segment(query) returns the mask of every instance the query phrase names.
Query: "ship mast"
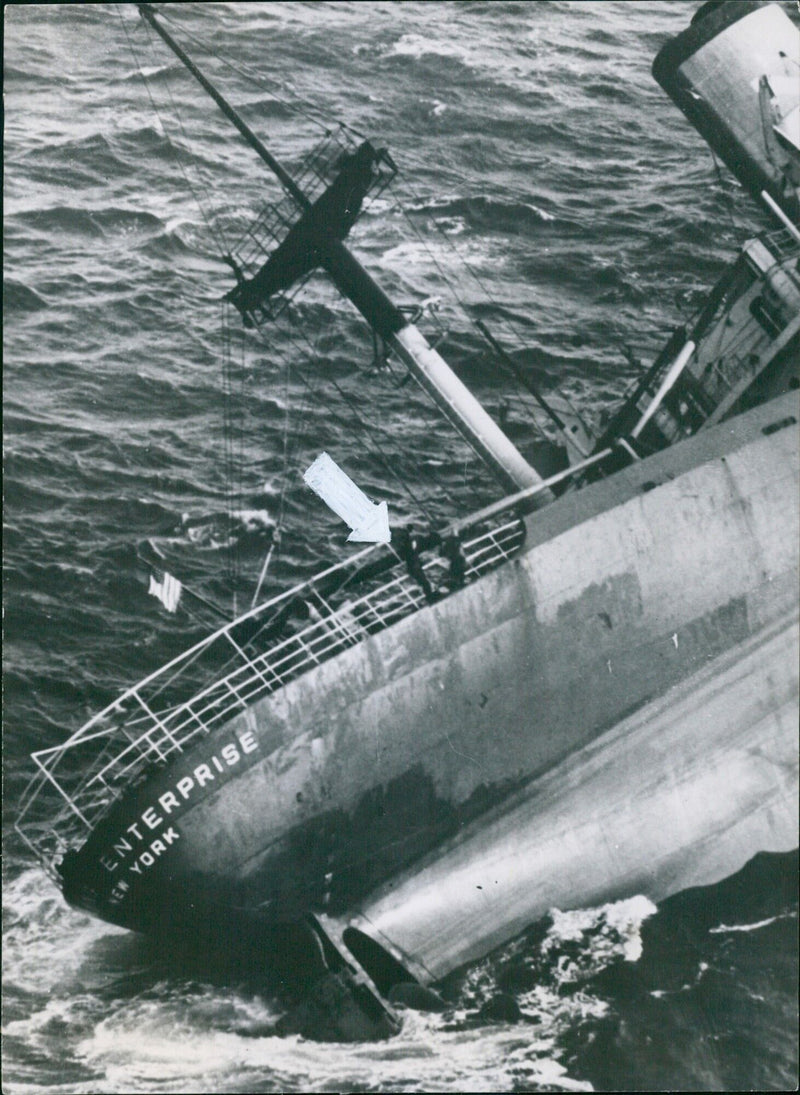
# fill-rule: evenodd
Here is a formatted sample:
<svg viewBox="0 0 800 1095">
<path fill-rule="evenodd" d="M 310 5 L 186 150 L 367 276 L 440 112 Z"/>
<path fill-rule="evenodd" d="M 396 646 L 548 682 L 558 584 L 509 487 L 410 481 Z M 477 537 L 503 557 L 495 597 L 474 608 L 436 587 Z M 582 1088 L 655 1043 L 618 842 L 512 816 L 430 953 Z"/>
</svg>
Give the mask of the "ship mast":
<svg viewBox="0 0 800 1095">
<path fill-rule="evenodd" d="M 541 485 L 542 479 L 423 335 L 393 303 L 340 240 L 327 236 L 319 247 L 318 264 L 325 269 L 341 293 L 351 301 L 373 330 L 406 366 L 423 389 L 428 393 L 445 416 L 477 452 L 508 491 L 518 491 Z M 140 2 L 137 6 L 142 15 L 212 98 L 250 146 L 276 175 L 287 194 L 294 198 L 301 216 L 313 212 L 312 203 L 282 165 L 277 161 L 244 121 L 158 21 L 152 5 Z M 537 508 L 552 500 L 552 493 L 546 488 L 533 495 L 531 502 Z"/>
</svg>

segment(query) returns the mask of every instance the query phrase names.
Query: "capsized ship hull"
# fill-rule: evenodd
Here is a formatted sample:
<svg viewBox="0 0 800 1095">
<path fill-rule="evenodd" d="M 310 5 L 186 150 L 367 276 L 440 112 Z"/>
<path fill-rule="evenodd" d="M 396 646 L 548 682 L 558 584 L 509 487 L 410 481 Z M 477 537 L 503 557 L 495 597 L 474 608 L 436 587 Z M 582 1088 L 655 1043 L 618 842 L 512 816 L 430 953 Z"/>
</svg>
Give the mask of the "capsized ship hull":
<svg viewBox="0 0 800 1095">
<path fill-rule="evenodd" d="M 349 996 L 379 1034 L 394 1028 L 380 995 L 407 979 L 427 984 L 515 935 L 552 906 L 573 907 L 642 892 L 654 899 L 731 875 L 759 851 L 785 851 L 797 846 L 798 596 L 798 345 L 800 317 L 796 215 L 800 162 L 794 127 L 800 102 L 790 75 L 799 41 L 791 22 L 774 6 L 709 4 L 658 58 L 655 74 L 702 132 L 723 133 L 721 150 L 735 168 L 734 144 L 748 150 L 742 179 L 781 219 L 783 230 L 750 241 L 710 295 L 690 330 L 678 329 L 585 458 L 544 482 L 338 240 L 322 247 L 323 266 L 384 341 L 516 494 L 450 527 L 440 558 L 425 563 L 441 595 L 426 578 L 419 555 L 368 551 L 251 610 L 123 694 L 62 744 L 33 754 L 39 770 L 23 800 L 20 831 L 72 903 L 117 924 L 170 939 L 191 937 L 266 963 L 293 946 L 323 987 L 325 1007 Z M 139 9 L 231 118 L 232 110 L 161 27 L 148 4 Z M 47 790 L 60 796 L 60 811 L 43 823 L 39 799 Z M 273 309 L 272 296 L 241 309 L 253 324 Z M 349 1036 L 365 1034 L 358 1015 L 343 1009 Z M 307 623 L 292 631 L 289 618 L 300 603 Z M 240 119 L 252 146 L 272 158 Z M 312 212 L 305 209 L 298 224 L 311 231 Z M 741 94 L 727 95 L 727 72 Z"/>
<path fill-rule="evenodd" d="M 421 982 L 436 981 L 455 968 L 482 957 L 555 908 L 587 907 L 639 893 L 657 902 L 674 893 L 727 878 L 757 850 L 780 853 L 797 847 L 798 833 L 791 807 L 797 796 L 797 750 L 796 746 L 798 633 L 797 619 L 789 616 L 721 656 L 534 780 L 489 816 L 470 824 L 424 861 L 386 885 L 345 922 L 324 921 L 330 936 L 357 950 L 364 934 L 398 958 Z"/>
<path fill-rule="evenodd" d="M 516 932 L 551 905 L 577 905 L 637 891 L 656 897 L 730 874 L 759 850 L 785 850 L 797 845 L 797 756 L 798 398 L 793 392 L 659 453 L 528 518 L 525 544 L 517 558 L 447 598 L 333 658 L 253 705 L 125 795 L 61 867 L 67 899 L 123 926 L 151 932 L 256 921 L 276 925 L 312 914 L 329 916 L 340 932 L 353 925 L 399 956 L 416 978 L 429 981 Z"/>
</svg>

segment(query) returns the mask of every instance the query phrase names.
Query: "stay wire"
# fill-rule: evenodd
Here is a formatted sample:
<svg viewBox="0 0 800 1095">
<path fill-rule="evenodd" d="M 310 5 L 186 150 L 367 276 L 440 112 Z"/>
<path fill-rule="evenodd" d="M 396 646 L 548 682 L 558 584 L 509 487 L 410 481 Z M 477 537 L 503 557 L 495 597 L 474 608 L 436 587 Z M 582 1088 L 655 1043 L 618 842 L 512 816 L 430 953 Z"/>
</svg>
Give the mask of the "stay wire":
<svg viewBox="0 0 800 1095">
<path fill-rule="evenodd" d="M 434 216 L 434 224 L 445 245 L 473 279 L 483 295 L 498 311 L 497 325 L 505 328 L 518 346 L 526 346 L 527 340 L 517 321 L 505 314 L 505 308 L 494 296 L 485 282 L 473 268 L 466 256 L 462 254 Z M 410 215 L 398 200 L 394 207 L 403 217 L 420 242 L 445 283 L 449 286 L 453 296 L 465 317 L 472 326 L 477 326 L 464 299 L 456 290 L 429 245 L 427 240 L 414 223 Z M 524 407 L 528 415 L 532 420 L 539 436 L 546 437 L 531 405 L 524 399 L 518 397 L 520 406 Z M 407 180 L 404 185 L 417 206 L 426 204 Z M 559 395 L 569 407 L 573 414 L 580 418 L 580 414 L 567 395 L 561 390 Z"/>
<path fill-rule="evenodd" d="M 215 242 L 221 256 L 227 253 L 227 244 L 221 232 L 209 216 L 189 175 L 181 154 L 169 136 L 169 129 L 165 124 L 150 85 L 127 28 L 124 17 L 118 10 L 126 39 L 137 69 L 142 77 L 150 102 L 166 141 L 174 156 L 185 182 L 196 204 L 210 236 Z M 167 80 L 167 91 L 186 147 L 190 144 L 186 135 L 180 112 L 175 103 L 169 82 Z M 153 51 L 154 41 L 150 27 L 146 25 L 145 31 L 151 51 Z"/>
<path fill-rule="evenodd" d="M 204 51 L 205 55 L 212 58 L 224 67 L 234 72 L 248 82 L 267 94 L 277 103 L 288 111 L 298 114 L 325 132 L 330 132 L 331 123 L 320 120 L 322 116 L 321 111 L 318 118 L 308 103 L 299 106 L 301 100 L 290 81 L 284 80 L 282 86 L 287 88 L 296 97 L 294 102 L 278 95 L 274 89 L 278 81 L 270 81 L 262 75 L 257 75 L 240 64 L 236 64 L 219 54 L 203 39 L 175 21 L 161 9 L 158 16 L 180 31 L 183 36 Z"/>
<path fill-rule="evenodd" d="M 226 532 L 228 542 L 226 546 L 227 570 L 231 591 L 236 587 L 236 568 L 233 548 L 233 522 L 234 494 L 233 447 L 232 443 L 233 423 L 232 370 L 231 332 L 226 320 L 226 304 L 220 301 L 223 348 L 223 438 L 225 502 L 227 522 Z"/>
<path fill-rule="evenodd" d="M 331 124 L 322 122 L 307 110 L 299 108 L 296 104 L 274 93 L 263 76 L 257 77 L 242 66 L 234 64 L 218 54 L 205 42 L 182 25 L 179 31 L 222 65 L 266 92 L 286 110 L 298 112 L 329 135 L 332 131 Z M 482 293 L 497 307 L 501 307 L 482 280 L 458 251 L 438 224 L 437 229 L 446 243 L 453 251 L 479 286 Z M 448 278 L 426 240 L 413 223 L 404 208 L 398 202 L 397 206 L 427 252 L 446 284 L 451 285 Z M 515 393 L 514 398 L 521 412 L 531 419 L 538 436 L 544 436 L 532 407 L 519 393 Z M 474 323 L 465 302 L 451 287 L 452 292 L 468 321 Z M 359 131 L 335 118 L 335 124 L 361 138 Z M 160 12 L 161 18 L 177 26 L 164 12 Z M 179 110 L 175 109 L 183 132 L 183 126 Z M 230 249 L 223 242 L 224 254 Z"/>
<path fill-rule="evenodd" d="M 181 34 L 203 50 L 205 54 L 265 92 L 285 109 L 301 115 L 330 136 L 336 125 L 363 139 L 359 130 L 334 117 L 332 121 L 323 121 L 313 113 L 307 104 L 303 107 L 299 106 L 300 96 L 295 92 L 294 102 L 274 92 L 274 82 L 269 81 L 262 75 L 256 75 L 240 64 L 235 64 L 216 52 L 201 38 L 184 26 L 180 26 L 162 10 L 159 16 L 180 30 Z M 503 308 L 493 295 L 485 282 L 472 267 L 467 259 L 461 254 L 439 224 L 435 222 L 437 231 L 479 287 L 481 292 L 500 312 L 499 324 L 504 325 L 523 346 L 526 338 L 519 331 L 515 322 L 502 314 Z M 423 235 L 419 231 L 401 204 L 397 203 L 398 208 L 427 252 L 446 284 L 451 284 Z M 538 436 L 542 438 L 546 437 L 539 422 L 533 405 L 516 392 L 514 398 L 522 412 L 530 419 Z M 475 323 L 464 300 L 451 286 L 451 291 L 470 325 Z M 579 412 L 563 392 L 562 397 L 576 416 Z M 292 85 L 284 80 L 284 85 L 293 91 Z M 411 191 L 418 204 L 421 199 Z M 513 192 L 520 198 L 524 197 L 521 192 Z M 224 253 L 228 253 L 228 247 L 223 243 Z M 182 130 L 182 119 L 176 110 Z"/>
<path fill-rule="evenodd" d="M 303 107 L 298 106 L 300 99 L 296 92 L 294 102 L 274 92 L 274 84 L 262 75 L 256 75 L 240 64 L 236 64 L 219 54 L 202 39 L 183 26 L 179 26 L 180 32 L 219 63 L 270 95 L 273 100 L 289 111 L 299 113 L 329 136 L 337 126 L 362 139 L 363 133 L 334 116 L 329 121 L 323 121 L 311 111 L 307 104 Z M 486 284 L 472 268 L 437 222 L 436 228 L 446 244 L 453 252 L 476 283 L 484 296 L 499 309 L 503 308 L 494 297 Z M 413 223 L 405 209 L 398 202 L 397 206 L 420 241 L 445 282 L 451 284 L 424 237 Z M 469 323 L 474 323 L 464 300 L 454 291 L 452 291 Z M 177 23 L 162 11 L 159 16 L 177 28 Z M 523 399 L 519 402 L 529 415 L 533 412 Z M 412 196 L 419 204 L 420 198 L 412 190 Z M 293 91 L 292 85 L 286 81 L 284 85 Z M 521 335 L 515 332 L 520 340 L 524 341 Z M 512 323 L 503 317 L 503 322 Z"/>
<path fill-rule="evenodd" d="M 284 425 L 282 441 L 282 461 L 281 488 L 277 526 L 279 533 L 282 528 L 285 509 L 286 487 L 288 475 L 289 457 L 290 411 L 290 395 L 291 363 L 287 354 L 284 365 Z"/>
<path fill-rule="evenodd" d="M 247 373 L 246 358 L 245 332 L 241 327 L 238 332 L 238 362 L 239 374 L 238 405 L 240 409 L 238 419 L 238 430 L 235 434 L 236 449 L 234 458 L 235 482 L 235 503 L 239 516 L 239 520 L 244 524 L 244 517 L 242 513 L 244 506 L 245 463 L 245 413 L 246 377 Z M 237 580 L 241 578 L 242 570 L 241 547 L 240 539 L 236 538 L 236 549 Z"/>
<path fill-rule="evenodd" d="M 357 424 L 371 440 L 367 442 L 368 451 L 383 465 L 386 470 L 399 484 L 403 493 L 407 495 L 430 523 L 432 519 L 430 512 L 425 504 L 395 467 L 375 437 L 375 431 L 360 415 L 353 400 L 332 376 L 326 376 L 323 382 L 332 386 L 350 410 Z M 284 333 L 297 348 L 306 343 L 307 349 L 301 351 L 304 356 L 309 356 L 314 363 L 317 349 L 303 332 L 298 331 L 294 333 L 288 329 Z M 308 390 L 312 390 L 308 380 L 296 365 L 293 366 L 295 373 Z"/>
<path fill-rule="evenodd" d="M 330 384 L 350 410 L 356 423 L 364 432 L 370 440 L 366 441 L 366 446 L 371 455 L 376 459 L 399 485 L 402 491 L 425 517 L 428 522 L 432 523 L 432 516 L 427 506 L 406 480 L 397 470 L 376 438 L 374 429 L 360 415 L 352 398 L 344 390 L 333 377 L 327 376 L 324 382 Z M 303 382 L 307 384 L 306 378 L 296 369 L 297 374 Z"/>
<path fill-rule="evenodd" d="M 241 575 L 241 551 L 236 522 L 237 513 L 241 512 L 243 504 L 243 456 L 244 434 L 241 409 L 244 403 L 244 381 L 245 375 L 243 338 L 239 340 L 236 366 L 239 372 L 239 391 L 237 397 L 233 345 L 233 335 L 231 326 L 227 320 L 228 305 L 222 300 L 221 305 L 222 311 L 221 320 L 223 335 L 224 419 L 224 450 L 228 575 L 235 602 L 236 592 Z M 236 409 L 240 408 L 238 416 Z"/>
<path fill-rule="evenodd" d="M 399 201 L 394 206 L 401 214 L 411 230 L 422 245 L 443 281 L 448 287 L 461 311 L 471 326 L 475 326 L 475 322 L 463 297 L 453 286 L 452 282 L 439 261 L 424 235 L 414 223 L 407 211 Z M 437 229 L 454 254 L 477 283 L 481 291 L 498 310 L 502 312 L 502 307 L 468 263 L 449 239 L 441 227 L 437 223 Z M 532 406 L 519 392 L 514 392 L 514 399 L 519 409 L 531 420 L 537 435 L 541 438 L 545 436 Z M 509 326 L 510 322 L 501 315 L 500 322 Z M 516 338 L 520 337 L 514 332 Z"/>
<path fill-rule="evenodd" d="M 527 340 L 518 328 L 518 322 L 504 314 L 504 306 L 497 300 L 472 268 L 469 262 L 458 250 L 441 227 L 437 224 L 437 230 L 457 258 L 476 282 L 489 301 L 498 309 L 499 314 L 495 322 L 496 327 L 505 328 L 513 344 L 509 352 L 526 346 Z M 538 407 L 519 392 L 514 392 L 517 405 L 521 408 L 531 421 L 537 436 L 543 440 L 549 439 L 542 427 Z M 478 324 L 470 313 L 469 307 L 456 291 L 451 289 L 468 322 L 479 330 Z M 558 396 L 575 416 L 580 419 L 581 414 L 561 386 L 558 386 Z M 409 224 L 426 247 L 425 239 L 409 219 Z M 511 374 L 510 378 L 517 386 L 521 382 Z M 432 261 L 436 262 L 435 256 L 431 255 Z M 442 275 L 448 285 L 446 275 Z"/>
<path fill-rule="evenodd" d="M 245 333 L 240 328 L 238 341 L 239 387 L 238 396 L 240 411 L 238 422 L 237 449 L 235 457 L 236 483 L 236 502 L 237 508 L 240 513 L 240 519 L 244 524 L 244 517 L 241 513 L 244 506 L 245 428 L 244 418 L 245 414 L 246 360 Z M 236 549 L 237 579 L 241 577 L 242 566 L 240 541 L 237 537 Z"/>
<path fill-rule="evenodd" d="M 236 612 L 236 589 L 241 576 L 241 555 L 239 541 L 235 533 L 235 516 L 237 508 L 241 509 L 243 493 L 243 431 L 241 421 L 237 430 L 234 407 L 235 400 L 231 327 L 228 322 L 223 300 L 223 312 L 221 322 L 223 343 L 224 433 L 224 461 L 226 469 L 226 484 L 225 489 L 228 531 L 228 574 L 234 597 L 234 616 Z M 208 215 L 177 148 L 170 139 L 160 111 L 124 21 L 120 13 L 127 42 L 135 64 L 142 77 L 152 108 L 210 235 L 223 255 L 230 251 L 223 233 Z M 383 464 L 430 522 L 430 514 L 423 502 L 395 470 L 383 451 L 376 443 Z M 181 32 L 230 69 L 267 91 L 265 80 L 257 81 L 243 69 L 221 58 L 182 26 Z M 288 403 L 284 427 L 282 487 L 278 522 L 279 530 L 284 517 L 288 456 Z M 333 378 L 328 378 L 359 424 L 369 433 L 371 429 L 358 413 L 352 400 Z M 272 98 L 286 108 L 302 114 L 315 125 L 330 134 L 331 128 L 307 112 L 273 94 Z M 184 143 L 189 144 L 181 114 L 173 95 L 171 85 L 167 80 L 167 94 Z M 245 355 L 243 331 L 239 340 L 240 400 L 244 393 Z M 310 399 L 316 391 L 301 372 L 295 369 Z M 290 361 L 286 354 L 285 388 L 288 392 Z M 146 30 L 151 50 L 155 44 L 148 25 Z M 311 346 L 312 360 L 316 358 L 318 347 Z M 173 23 L 162 11 L 159 16 Z M 343 123 L 339 123 L 344 129 L 351 129 Z"/>
<path fill-rule="evenodd" d="M 223 323 L 223 378 L 224 400 L 223 428 L 224 434 L 224 463 L 226 470 L 225 494 L 227 515 L 228 557 L 228 578 L 234 595 L 234 615 L 236 602 L 236 587 L 239 579 L 240 565 L 238 542 L 234 534 L 234 509 L 241 496 L 241 469 L 241 455 L 240 451 L 237 472 L 236 428 L 234 416 L 233 368 L 229 328 Z M 180 152 L 171 139 L 139 57 L 121 13 L 119 13 L 127 43 L 137 69 L 142 77 L 152 108 L 182 174 L 186 185 L 198 208 L 210 237 L 215 243 L 221 255 L 227 253 L 227 243 L 223 234 L 208 214 L 197 190 L 193 183 Z M 167 81 L 167 91 L 185 146 L 189 145 L 180 111 L 175 101 L 169 81 Z M 150 48 L 153 53 L 154 41 L 148 25 L 146 31 Z M 240 429 L 238 437 L 241 451 L 243 433 Z"/>
<path fill-rule="evenodd" d="M 290 443 L 291 423 L 290 412 L 291 359 L 288 354 L 282 354 L 284 370 L 284 424 L 282 440 L 282 458 L 281 485 L 276 530 L 269 548 L 259 579 L 254 599 L 254 604 L 266 577 L 273 554 L 278 559 L 281 553 L 282 534 L 285 515 L 286 498 L 288 486 L 290 459 Z M 307 390 L 304 390 L 303 400 L 299 412 L 300 421 L 304 422 L 308 401 Z M 292 443 L 292 454 L 295 447 L 297 434 L 295 433 Z M 317 338 L 317 348 L 321 335 L 321 330 Z"/>
<path fill-rule="evenodd" d="M 263 77 L 257 78 L 241 66 L 233 63 L 222 57 L 213 50 L 200 38 L 181 25 L 180 30 L 182 35 L 193 42 L 221 64 L 269 94 L 272 98 L 286 109 L 300 114 L 327 133 L 331 133 L 331 127 L 329 123 L 324 123 L 308 111 L 270 91 L 267 81 Z M 418 496 L 410 487 L 408 483 L 397 473 L 378 442 L 373 439 L 374 443 L 378 450 L 382 462 L 391 475 L 399 482 L 404 492 L 409 496 L 425 515 L 427 519 L 431 520 L 430 512 Z M 206 215 L 205 211 L 185 170 L 180 157 L 178 161 L 189 188 L 191 190 L 211 234 L 220 246 L 220 239 L 223 253 L 228 253 L 227 243 Z M 352 400 L 348 395 L 332 378 L 327 378 L 343 400 L 350 408 L 351 412 L 356 420 L 369 434 L 374 434 L 370 427 L 359 414 Z M 424 237 L 419 232 L 403 208 L 398 206 L 417 237 L 420 241 L 445 282 L 450 284 L 439 263 Z M 181 116 L 168 83 L 167 88 L 184 140 L 186 136 Z M 491 300 L 491 294 L 476 273 L 465 262 L 465 266 L 481 288 L 482 292 Z M 463 300 L 456 292 L 452 290 L 464 314 L 471 320 L 467 307 Z M 149 87 L 149 83 L 145 80 L 149 96 L 163 129 L 166 131 Z M 231 431 L 230 438 L 229 464 L 234 466 L 234 460 L 232 452 L 233 440 L 232 430 L 233 426 L 231 419 L 230 426 Z M 359 136 L 359 131 L 338 120 L 341 127 Z M 161 10 L 159 16 L 176 27 L 175 22 Z M 436 225 L 446 243 L 452 248 L 452 244 L 440 227 Z M 304 377 L 298 372 L 299 377 L 310 392 L 310 386 Z M 240 493 L 242 488 L 240 482 L 233 488 Z M 530 411 L 520 399 L 520 403 L 530 415 Z M 235 576 L 238 577 L 238 565 L 234 565 Z M 230 517 L 232 526 L 233 515 L 231 506 Z M 229 389 L 229 400 L 233 397 Z M 311 346 L 312 355 L 316 352 Z"/>
<path fill-rule="evenodd" d="M 414 500 L 416 504 L 422 506 L 422 504 L 405 480 L 401 478 L 381 449 L 381 460 L 393 476 L 400 481 L 406 493 Z M 477 460 L 479 467 L 483 470 L 485 466 L 481 455 L 468 439 L 455 430 L 456 435 L 461 442 L 467 446 Z M 430 393 L 422 385 L 418 384 L 419 389 L 437 413 L 437 415 L 441 415 L 441 411 Z M 333 386 L 337 388 L 345 401 L 349 401 L 350 397 L 339 389 L 337 384 L 332 378 L 328 378 Z M 352 404 L 352 409 L 357 420 L 361 421 L 354 404 Z M 474 487 L 471 492 L 475 498 L 481 498 L 477 491 Z M 364 423 L 365 428 L 370 434 L 374 432 L 368 424 Z M 423 511 L 430 522 L 430 515 L 428 510 L 424 508 Z"/>
<path fill-rule="evenodd" d="M 473 268 L 468 259 L 463 255 L 450 237 L 434 217 L 434 225 L 444 244 L 453 254 L 475 282 L 483 296 L 502 313 L 503 307 L 493 294 L 486 283 Z M 398 201 L 397 208 L 426 250 L 446 284 L 451 284 L 424 236 L 414 223 L 407 210 Z M 473 323 L 469 308 L 462 296 L 451 287 L 453 295 L 467 319 Z M 417 206 L 426 204 L 408 181 L 404 179 L 404 185 Z M 516 331 L 516 324 L 507 317 L 501 314 L 500 321 L 512 330 L 522 342 L 524 337 Z"/>
<path fill-rule="evenodd" d="M 302 400 L 297 417 L 301 424 L 300 429 L 294 432 L 285 463 L 285 477 L 288 481 L 289 468 L 292 464 L 299 449 L 304 445 L 312 427 L 311 417 L 308 413 L 322 384 L 323 377 L 317 372 L 315 382 L 310 383 L 298 372 L 298 378 L 303 385 L 303 393 Z M 284 355 L 288 375 L 291 371 L 292 363 L 289 354 Z"/>
</svg>

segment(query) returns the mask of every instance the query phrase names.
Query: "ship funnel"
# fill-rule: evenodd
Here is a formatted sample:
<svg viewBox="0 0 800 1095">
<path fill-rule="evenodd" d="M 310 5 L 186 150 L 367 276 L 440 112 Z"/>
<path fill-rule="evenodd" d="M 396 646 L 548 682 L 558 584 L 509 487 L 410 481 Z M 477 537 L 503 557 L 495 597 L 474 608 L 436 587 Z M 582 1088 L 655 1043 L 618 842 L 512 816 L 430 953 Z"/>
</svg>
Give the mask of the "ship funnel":
<svg viewBox="0 0 800 1095">
<path fill-rule="evenodd" d="M 655 78 L 738 179 L 757 199 L 764 190 L 793 221 L 800 219 L 800 31 L 780 6 L 741 0 L 711 0 L 698 10 L 690 26 L 661 49 L 652 67 Z"/>
</svg>

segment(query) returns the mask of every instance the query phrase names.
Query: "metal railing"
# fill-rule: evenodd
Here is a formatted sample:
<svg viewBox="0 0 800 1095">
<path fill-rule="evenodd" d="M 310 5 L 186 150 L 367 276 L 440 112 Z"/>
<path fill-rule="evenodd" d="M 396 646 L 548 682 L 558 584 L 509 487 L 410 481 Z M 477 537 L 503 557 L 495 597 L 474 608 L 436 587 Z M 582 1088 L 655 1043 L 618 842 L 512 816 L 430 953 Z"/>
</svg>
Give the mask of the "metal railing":
<svg viewBox="0 0 800 1095">
<path fill-rule="evenodd" d="M 242 273 L 248 276 L 254 276 L 272 252 L 286 237 L 301 215 L 295 198 L 288 194 L 282 194 L 278 199 L 265 203 L 259 211 L 254 221 L 245 231 L 231 249 L 231 256 Z M 303 160 L 295 174 L 295 181 L 310 202 L 317 200 L 334 180 L 345 156 L 356 151 L 358 144 L 343 125 L 327 133 Z M 380 151 L 373 167 L 374 174 L 363 204 L 362 213 L 393 181 L 397 169 L 385 151 Z M 292 289 L 273 294 L 275 299 L 261 307 L 265 319 L 275 318 L 311 276 L 306 273 Z"/>
<path fill-rule="evenodd" d="M 66 849 L 79 845 L 114 803 L 128 788 L 254 703 L 327 660 L 452 591 L 450 560 L 431 551 L 421 566 L 430 588 L 427 594 L 394 551 L 377 544 L 267 602 L 229 624 L 129 689 L 61 744 L 32 753 L 38 771 L 24 792 L 16 830 L 52 874 Z M 502 512 L 459 542 L 465 571 L 455 585 L 467 584 L 514 556 L 524 541 L 524 524 L 510 502 Z M 37 818 L 37 802 L 47 790 L 46 817 Z"/>
<path fill-rule="evenodd" d="M 32 754 L 38 770 L 23 794 L 16 831 L 52 873 L 65 850 L 80 843 L 122 794 L 156 767 L 161 766 L 248 707 L 331 658 L 417 611 L 431 599 L 393 549 L 375 545 L 260 605 L 208 637 L 131 688 L 62 743 Z M 617 449 L 637 458 L 621 437 L 610 447 L 443 530 L 459 536 L 464 562 L 463 582 L 468 583 L 512 557 L 523 543 L 524 526 L 517 512 L 528 507 L 532 495 L 561 483 L 578 485 Z M 421 566 L 429 587 L 443 597 L 452 587 L 449 561 L 433 554 Z M 794 253 L 797 244 L 776 232 L 769 240 L 781 250 Z M 716 384 L 731 384 L 728 368 L 723 376 L 715 375 Z M 45 791 L 51 792 L 47 803 L 40 801 Z"/>
</svg>

